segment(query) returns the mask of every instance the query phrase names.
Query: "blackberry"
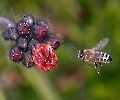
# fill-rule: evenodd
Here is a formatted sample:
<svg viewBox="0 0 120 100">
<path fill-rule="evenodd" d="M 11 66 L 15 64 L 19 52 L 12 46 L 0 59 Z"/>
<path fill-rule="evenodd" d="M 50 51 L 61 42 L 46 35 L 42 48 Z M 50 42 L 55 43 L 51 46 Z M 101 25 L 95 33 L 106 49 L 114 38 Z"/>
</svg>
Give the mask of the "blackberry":
<svg viewBox="0 0 120 100">
<path fill-rule="evenodd" d="M 22 61 L 23 65 L 24 65 L 29 68 L 34 66 L 34 63 L 32 59 L 32 53 L 31 55 L 30 51 L 29 51 L 25 53 Z"/>
<path fill-rule="evenodd" d="M 7 40 L 17 40 L 19 36 L 17 32 L 15 27 L 13 27 L 11 28 L 5 29 L 2 33 L 4 39 Z"/>
<path fill-rule="evenodd" d="M 12 60 L 14 62 L 18 62 L 22 60 L 23 58 L 23 52 L 17 47 L 19 46 L 14 45 L 16 46 L 14 46 L 10 49 L 9 56 L 10 60 Z"/>
<path fill-rule="evenodd" d="M 48 35 L 49 27 L 48 23 L 42 20 L 38 20 L 34 22 L 33 27 L 34 28 L 32 28 L 35 35 L 36 39 L 43 39 Z"/>
<path fill-rule="evenodd" d="M 9 52 L 9 57 L 11 61 L 15 62 L 19 62 L 21 61 L 24 66 L 28 68 L 33 67 L 34 65 L 38 68 L 42 70 L 47 72 L 52 70 L 56 68 L 57 68 L 57 64 L 58 58 L 55 51 L 60 45 L 60 39 L 56 35 L 50 34 L 50 29 L 49 25 L 46 21 L 42 20 L 35 20 L 33 16 L 29 15 L 25 15 L 21 20 L 21 21 L 16 24 L 15 24 L 4 18 L 0 17 L 0 22 L 2 22 L 2 24 L 8 24 L 10 25 L 6 25 L 6 29 L 2 32 L 3 38 L 6 40 L 15 40 L 15 45 L 11 47 L 10 51 Z"/>
<path fill-rule="evenodd" d="M 20 35 L 25 36 L 29 34 L 30 34 L 31 28 L 29 24 L 26 22 L 22 21 L 18 23 L 17 26 L 17 30 L 19 34 Z"/>
</svg>

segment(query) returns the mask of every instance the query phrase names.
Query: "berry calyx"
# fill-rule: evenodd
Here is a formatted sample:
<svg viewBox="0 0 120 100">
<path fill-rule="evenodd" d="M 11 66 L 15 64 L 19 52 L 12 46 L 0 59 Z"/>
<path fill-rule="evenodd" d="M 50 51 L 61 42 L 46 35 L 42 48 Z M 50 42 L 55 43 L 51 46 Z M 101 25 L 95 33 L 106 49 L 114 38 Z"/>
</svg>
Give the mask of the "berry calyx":
<svg viewBox="0 0 120 100">
<path fill-rule="evenodd" d="M 4 39 L 7 40 L 17 40 L 19 36 L 19 34 L 17 32 L 15 27 L 10 27 L 12 28 L 5 29 L 2 33 Z"/>
<path fill-rule="evenodd" d="M 32 57 L 32 53 L 31 55 L 30 51 L 29 51 L 25 53 L 22 61 L 23 65 L 24 65 L 29 68 L 34 66 L 34 63 Z"/>
<path fill-rule="evenodd" d="M 20 48 L 25 49 L 26 48 L 28 43 L 27 42 L 27 37 L 21 37 L 17 40 L 17 44 Z"/>
</svg>

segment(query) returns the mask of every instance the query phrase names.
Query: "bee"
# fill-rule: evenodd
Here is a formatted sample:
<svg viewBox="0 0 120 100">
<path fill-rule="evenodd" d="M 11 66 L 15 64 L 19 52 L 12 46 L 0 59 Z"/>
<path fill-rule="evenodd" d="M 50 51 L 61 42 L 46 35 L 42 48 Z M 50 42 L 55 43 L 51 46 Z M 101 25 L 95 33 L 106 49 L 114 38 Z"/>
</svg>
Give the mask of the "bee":
<svg viewBox="0 0 120 100">
<path fill-rule="evenodd" d="M 106 53 L 102 52 L 99 52 L 99 50 L 103 49 L 107 44 L 109 40 L 109 38 L 105 38 L 102 40 L 95 46 L 91 49 L 85 49 L 79 50 L 78 57 L 78 58 L 82 59 L 83 62 L 87 62 L 89 65 L 93 63 L 94 63 L 97 73 L 100 74 L 100 70 L 99 66 L 102 66 L 102 63 L 110 63 L 108 62 L 112 61 L 112 59 L 110 55 Z"/>
</svg>

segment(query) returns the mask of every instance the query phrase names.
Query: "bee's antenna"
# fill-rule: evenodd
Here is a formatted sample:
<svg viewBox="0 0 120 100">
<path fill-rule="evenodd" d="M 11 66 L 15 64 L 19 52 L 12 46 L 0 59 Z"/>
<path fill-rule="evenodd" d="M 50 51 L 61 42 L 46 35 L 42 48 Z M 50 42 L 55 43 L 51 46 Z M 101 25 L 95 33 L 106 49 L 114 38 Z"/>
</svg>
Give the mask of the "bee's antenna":
<svg viewBox="0 0 120 100">
<path fill-rule="evenodd" d="M 74 46 L 73 49 L 75 49 L 78 53 L 78 51 Z M 75 55 L 71 57 L 69 58 L 72 59 Z"/>
<path fill-rule="evenodd" d="M 71 56 L 73 57 L 70 57 L 71 60 L 74 56 Z"/>
<path fill-rule="evenodd" d="M 73 49 L 75 49 L 78 53 L 78 51 L 74 46 Z"/>
</svg>

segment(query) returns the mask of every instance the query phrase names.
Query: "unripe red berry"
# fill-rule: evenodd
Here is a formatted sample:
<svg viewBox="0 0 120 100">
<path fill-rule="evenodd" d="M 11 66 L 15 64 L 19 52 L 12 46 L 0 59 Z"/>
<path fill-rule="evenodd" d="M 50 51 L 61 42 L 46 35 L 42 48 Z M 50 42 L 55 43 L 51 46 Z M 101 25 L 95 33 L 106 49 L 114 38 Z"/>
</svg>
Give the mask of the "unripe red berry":
<svg viewBox="0 0 120 100">
<path fill-rule="evenodd" d="M 50 45 L 46 44 L 37 44 L 36 47 L 34 47 L 32 51 L 33 55 L 33 62 L 35 63 L 36 67 L 37 67 L 42 70 L 46 72 L 47 72 L 56 68 L 57 68 L 57 62 L 58 58 L 54 50 Z"/>
</svg>

